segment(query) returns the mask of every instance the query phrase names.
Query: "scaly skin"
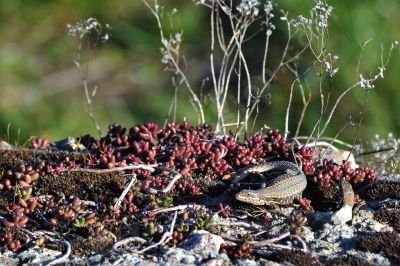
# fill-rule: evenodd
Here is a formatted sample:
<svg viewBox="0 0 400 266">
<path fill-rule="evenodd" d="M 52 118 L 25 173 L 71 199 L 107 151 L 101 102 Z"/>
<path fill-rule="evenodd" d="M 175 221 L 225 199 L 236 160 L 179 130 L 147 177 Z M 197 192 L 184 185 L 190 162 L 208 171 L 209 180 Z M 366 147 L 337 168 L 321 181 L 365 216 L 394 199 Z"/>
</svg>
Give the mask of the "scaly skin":
<svg viewBox="0 0 400 266">
<path fill-rule="evenodd" d="M 252 173 L 260 173 L 272 170 L 283 170 L 285 173 L 275 178 L 269 183 L 267 187 L 257 190 L 243 190 L 237 193 L 235 197 L 237 200 L 255 205 L 279 205 L 291 203 L 296 198 L 301 197 L 302 193 L 306 187 L 307 183 L 306 177 L 300 168 L 296 165 L 290 162 L 284 161 L 274 161 L 250 167 L 241 172 L 233 181 L 234 184 L 245 178 Z"/>
</svg>

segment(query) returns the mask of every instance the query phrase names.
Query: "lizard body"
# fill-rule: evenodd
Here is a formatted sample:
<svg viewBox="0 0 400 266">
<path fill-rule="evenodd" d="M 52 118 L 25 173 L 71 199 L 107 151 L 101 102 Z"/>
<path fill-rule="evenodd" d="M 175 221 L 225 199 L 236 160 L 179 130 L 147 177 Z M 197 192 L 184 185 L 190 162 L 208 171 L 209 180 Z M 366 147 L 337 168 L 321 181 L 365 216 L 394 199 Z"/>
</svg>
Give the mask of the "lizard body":
<svg viewBox="0 0 400 266">
<path fill-rule="evenodd" d="M 275 178 L 264 188 L 256 190 L 243 190 L 237 193 L 235 197 L 237 200 L 255 205 L 262 205 L 287 204 L 291 202 L 296 198 L 301 196 L 307 184 L 307 179 L 300 167 L 290 162 L 284 161 L 274 161 L 250 167 L 242 171 L 239 175 L 234 178 L 233 183 L 236 183 L 245 178 L 252 173 L 260 173 L 272 170 L 283 170 L 285 173 Z"/>
</svg>

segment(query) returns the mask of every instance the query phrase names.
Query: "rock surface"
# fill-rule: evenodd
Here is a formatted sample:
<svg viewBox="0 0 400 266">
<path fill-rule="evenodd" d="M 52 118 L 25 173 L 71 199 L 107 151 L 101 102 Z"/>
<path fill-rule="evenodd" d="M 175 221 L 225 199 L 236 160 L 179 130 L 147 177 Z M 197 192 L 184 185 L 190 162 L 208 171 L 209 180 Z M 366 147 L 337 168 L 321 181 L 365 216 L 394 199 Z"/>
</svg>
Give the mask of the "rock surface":
<svg viewBox="0 0 400 266">
<path fill-rule="evenodd" d="M 225 243 L 222 237 L 210 233 L 210 232 L 203 230 L 197 230 L 199 231 L 194 231 L 178 246 L 184 249 L 195 252 L 204 256 L 213 255 L 219 252 L 221 244 Z"/>
</svg>

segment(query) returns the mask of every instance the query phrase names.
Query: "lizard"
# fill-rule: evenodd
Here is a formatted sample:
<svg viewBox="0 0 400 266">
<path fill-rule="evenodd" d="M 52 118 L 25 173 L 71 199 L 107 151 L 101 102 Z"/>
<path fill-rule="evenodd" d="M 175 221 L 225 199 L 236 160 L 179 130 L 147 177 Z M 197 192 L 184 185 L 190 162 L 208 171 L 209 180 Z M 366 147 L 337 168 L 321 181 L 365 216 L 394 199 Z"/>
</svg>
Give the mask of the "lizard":
<svg viewBox="0 0 400 266">
<path fill-rule="evenodd" d="M 275 178 L 268 183 L 266 187 L 256 190 L 243 190 L 235 194 L 235 198 L 240 201 L 256 205 L 279 205 L 292 203 L 293 199 L 301 197 L 302 194 L 307 184 L 307 179 L 300 167 L 293 163 L 286 161 L 272 161 L 246 168 L 237 175 L 232 181 L 233 185 L 253 173 L 261 173 L 272 170 L 279 170 L 284 172 L 284 173 Z"/>
</svg>

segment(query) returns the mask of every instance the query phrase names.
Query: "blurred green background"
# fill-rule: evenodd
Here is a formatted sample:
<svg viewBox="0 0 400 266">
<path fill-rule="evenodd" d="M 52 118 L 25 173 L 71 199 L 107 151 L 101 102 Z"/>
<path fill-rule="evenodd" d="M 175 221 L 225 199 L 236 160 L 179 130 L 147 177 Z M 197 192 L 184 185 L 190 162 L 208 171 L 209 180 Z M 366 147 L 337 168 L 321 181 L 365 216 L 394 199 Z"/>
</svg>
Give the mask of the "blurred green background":
<svg viewBox="0 0 400 266">
<path fill-rule="evenodd" d="M 21 130 L 20 142 L 32 135 L 49 137 L 52 141 L 71 136 L 77 136 L 89 133 L 96 136 L 96 131 L 86 112 L 86 102 L 79 74 L 73 62 L 77 48 L 77 39 L 66 34 L 66 25 L 94 16 L 102 24 L 110 24 L 112 28 L 110 41 L 93 49 L 90 54 L 88 79 L 90 87 L 99 86 L 93 105 L 95 115 L 104 133 L 108 124 L 116 122 L 128 127 L 134 124 L 153 121 L 162 124 L 166 117 L 173 93 L 170 73 L 163 71 L 163 66 L 160 62 L 160 40 L 155 20 L 140 0 L 100 0 L 64 0 L 54 1 L 32 0 L 1 0 L 0 6 L 0 138 L 5 135 L 8 123 L 14 140 L 17 130 Z M 387 52 L 393 40 L 400 40 L 400 0 L 379 0 L 357 1 L 335 0 L 330 3 L 335 8 L 330 22 L 329 48 L 339 57 L 338 64 L 340 68 L 332 84 L 332 98 L 356 81 L 356 67 L 361 45 L 367 40 L 372 39 L 365 52 L 360 69 L 366 75 L 375 74 L 380 62 L 381 43 Z M 201 80 L 209 74 L 209 11 L 203 7 L 195 6 L 190 0 L 160 0 L 160 4 L 168 10 L 176 6 L 178 12 L 174 17 L 174 28 L 184 33 L 183 49 L 187 62 L 187 73 L 195 86 L 200 87 Z M 370 95 L 360 135 L 363 140 L 371 139 L 374 134 L 385 135 L 392 131 L 397 137 L 400 127 L 400 91 L 398 87 L 400 68 L 400 52 L 395 50 L 383 80 L 379 80 Z M 270 91 L 272 104 L 262 108 L 258 123 L 283 129 L 285 112 L 288 96 L 288 85 L 284 75 L 280 75 L 281 80 Z M 364 91 L 357 87 L 341 103 L 326 135 L 333 136 L 348 122 L 350 115 L 355 121 L 359 118 L 364 100 Z M 307 15 L 313 1 L 283 0 L 277 2 L 276 13 L 282 8 L 289 11 L 289 18 L 301 14 Z M 197 119 L 186 93 L 182 91 L 179 96 L 177 121 L 181 121 L 185 117 L 192 123 L 196 123 Z M 312 105 L 306 115 L 302 135 L 308 134 L 318 116 L 318 95 L 314 89 Z M 285 31 L 279 29 L 273 35 L 270 55 L 281 54 Z M 251 49 L 250 58 L 260 58 L 263 54 L 261 38 Z M 346 129 L 341 138 L 347 141 L 353 140 L 356 126 Z M 206 111 L 208 123 L 215 124 L 214 108 L 208 107 Z M 301 107 L 295 105 L 293 111 L 292 132 Z M 205 87 L 204 96 L 213 93 Z M 282 26 L 277 18 L 275 24 Z"/>
</svg>

